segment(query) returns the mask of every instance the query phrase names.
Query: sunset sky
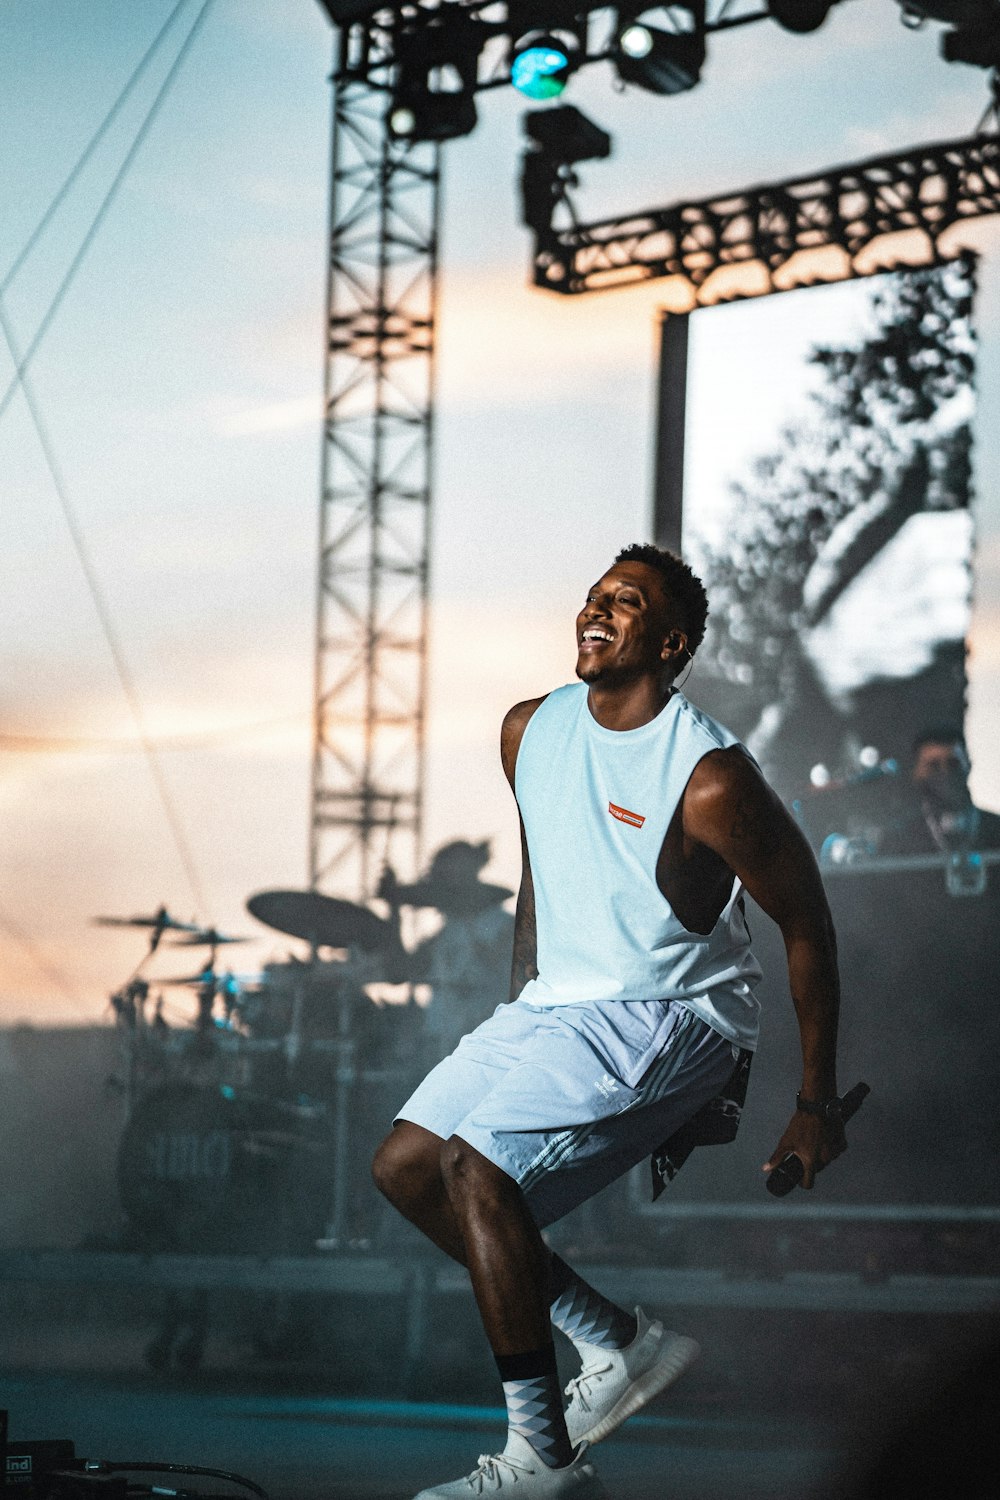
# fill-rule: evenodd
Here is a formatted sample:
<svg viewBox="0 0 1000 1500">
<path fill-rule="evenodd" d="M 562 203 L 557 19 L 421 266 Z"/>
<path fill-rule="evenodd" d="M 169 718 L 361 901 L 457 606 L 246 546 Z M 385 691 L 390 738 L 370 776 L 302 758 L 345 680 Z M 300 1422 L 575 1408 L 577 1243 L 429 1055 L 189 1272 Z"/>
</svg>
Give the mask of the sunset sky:
<svg viewBox="0 0 1000 1500">
<path fill-rule="evenodd" d="M 317 0 L 215 0 L 29 371 L 63 492 L 84 538 L 190 846 L 203 899 L 190 888 L 149 775 L 38 436 L 19 392 L 0 420 L 3 680 L 0 905 L 0 1024 L 99 1021 L 112 990 L 142 955 L 142 937 L 93 927 L 93 916 L 168 907 L 258 939 L 235 952 L 249 969 L 291 947 L 244 914 L 244 900 L 259 888 L 306 884 L 310 704 L 314 615 L 332 35 Z M 446 148 L 427 818 L 427 849 L 452 836 L 494 839 L 492 878 L 516 884 L 516 823 L 495 750 L 504 708 L 572 676 L 572 622 L 584 590 L 623 543 L 648 537 L 657 286 L 564 300 L 528 288 L 529 237 L 517 222 L 522 98 L 500 90 L 481 99 L 478 132 Z M 674 100 L 616 88 L 606 65 L 575 77 L 566 97 L 613 133 L 612 160 L 583 167 L 579 206 L 587 218 L 718 192 L 972 131 L 987 102 L 985 74 L 939 61 L 937 28 L 904 31 L 893 0 L 848 0 L 816 35 L 796 38 L 768 22 L 713 39 L 701 87 Z M 163 78 L 155 67 L 35 249 L 8 284 L 9 267 L 176 0 L 3 0 L 0 4 L 0 282 L 8 321 L 23 349 L 49 305 Z M 791 399 L 812 293 L 778 297 L 755 381 L 726 352 L 739 344 L 741 307 L 718 311 L 694 338 L 689 506 L 707 505 Z M 1000 231 L 990 222 L 966 235 L 984 252 L 979 295 L 978 545 L 969 727 L 977 800 L 1000 807 L 1000 440 Z M 199 8 L 191 2 L 179 15 L 171 57 Z M 162 975 L 191 967 L 183 953 L 158 960 Z M 1 397 L 14 368 L 3 346 Z"/>
</svg>

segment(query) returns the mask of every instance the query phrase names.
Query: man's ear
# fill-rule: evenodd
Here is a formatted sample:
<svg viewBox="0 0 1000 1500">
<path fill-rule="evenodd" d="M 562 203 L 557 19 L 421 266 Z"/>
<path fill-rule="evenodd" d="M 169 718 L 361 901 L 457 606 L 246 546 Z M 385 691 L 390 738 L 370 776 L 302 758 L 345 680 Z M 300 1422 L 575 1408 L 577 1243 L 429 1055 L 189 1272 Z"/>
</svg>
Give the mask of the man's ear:
<svg viewBox="0 0 1000 1500">
<path fill-rule="evenodd" d="M 685 633 L 679 630 L 672 630 L 665 640 L 661 652 L 661 659 L 666 660 L 672 657 L 687 653 L 687 637 Z"/>
</svg>

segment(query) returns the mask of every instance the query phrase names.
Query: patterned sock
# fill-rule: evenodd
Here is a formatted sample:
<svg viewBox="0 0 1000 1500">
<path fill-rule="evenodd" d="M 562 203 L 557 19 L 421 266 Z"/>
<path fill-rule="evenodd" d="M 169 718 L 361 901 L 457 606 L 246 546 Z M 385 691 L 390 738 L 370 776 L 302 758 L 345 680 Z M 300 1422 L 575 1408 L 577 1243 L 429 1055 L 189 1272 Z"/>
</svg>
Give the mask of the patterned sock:
<svg viewBox="0 0 1000 1500">
<path fill-rule="evenodd" d="M 552 1254 L 550 1270 L 550 1313 L 552 1321 L 574 1344 L 582 1343 L 607 1349 L 621 1349 L 633 1342 L 637 1332 L 637 1318 L 603 1296 L 580 1277 L 559 1256 Z"/>
<path fill-rule="evenodd" d="M 543 1349 L 522 1354 L 495 1356 L 503 1387 L 510 1429 L 524 1438 L 547 1467 L 556 1468 L 569 1464 L 574 1456 L 566 1428 L 554 1347 L 551 1343 Z"/>
</svg>

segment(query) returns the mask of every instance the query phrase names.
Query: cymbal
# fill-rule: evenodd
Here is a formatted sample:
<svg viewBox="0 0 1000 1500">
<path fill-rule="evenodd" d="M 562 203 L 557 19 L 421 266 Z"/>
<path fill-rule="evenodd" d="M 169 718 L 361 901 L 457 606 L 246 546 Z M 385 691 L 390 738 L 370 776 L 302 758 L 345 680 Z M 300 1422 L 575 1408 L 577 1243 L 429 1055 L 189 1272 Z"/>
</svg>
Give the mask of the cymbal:
<svg viewBox="0 0 1000 1500">
<path fill-rule="evenodd" d="M 214 947 L 226 944 L 241 943 L 249 941 L 249 937 L 226 935 L 213 928 L 197 928 L 189 929 L 189 934 L 176 940 L 171 946 L 199 946 L 203 945 Z"/>
<path fill-rule="evenodd" d="M 266 926 L 319 946 L 376 950 L 388 945 L 391 927 L 386 921 L 364 907 L 339 898 L 330 897 L 315 891 L 276 890 L 261 892 L 251 897 L 246 903 L 248 911 Z"/>
<path fill-rule="evenodd" d="M 165 907 L 161 907 L 157 913 L 151 916 L 134 916 L 130 917 L 102 916 L 95 917 L 93 921 L 97 925 L 116 927 L 133 927 L 157 929 L 161 932 L 168 931 L 179 931 L 192 934 L 203 931 L 197 924 L 183 922 L 171 916 Z"/>
<path fill-rule="evenodd" d="M 500 904 L 515 893 L 502 885 L 473 880 L 459 884 L 432 878 L 426 878 L 411 885 L 395 887 L 394 899 L 401 904 L 422 907 L 434 907 L 446 914 L 459 915 L 473 915 Z"/>
</svg>

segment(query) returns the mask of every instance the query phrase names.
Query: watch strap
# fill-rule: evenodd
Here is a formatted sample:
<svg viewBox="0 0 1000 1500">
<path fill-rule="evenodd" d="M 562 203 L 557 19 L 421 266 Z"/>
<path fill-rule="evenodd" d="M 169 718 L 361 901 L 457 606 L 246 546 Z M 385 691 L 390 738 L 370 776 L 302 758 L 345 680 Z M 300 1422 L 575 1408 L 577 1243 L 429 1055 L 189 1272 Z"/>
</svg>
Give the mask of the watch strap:
<svg viewBox="0 0 1000 1500">
<path fill-rule="evenodd" d="M 796 1095 L 796 1108 L 801 1112 L 814 1115 L 824 1120 L 834 1120 L 839 1121 L 843 1119 L 843 1101 L 838 1095 L 826 1100 L 813 1100 L 806 1098 L 799 1091 Z"/>
</svg>

